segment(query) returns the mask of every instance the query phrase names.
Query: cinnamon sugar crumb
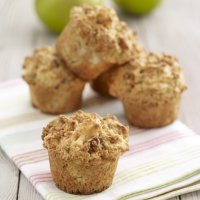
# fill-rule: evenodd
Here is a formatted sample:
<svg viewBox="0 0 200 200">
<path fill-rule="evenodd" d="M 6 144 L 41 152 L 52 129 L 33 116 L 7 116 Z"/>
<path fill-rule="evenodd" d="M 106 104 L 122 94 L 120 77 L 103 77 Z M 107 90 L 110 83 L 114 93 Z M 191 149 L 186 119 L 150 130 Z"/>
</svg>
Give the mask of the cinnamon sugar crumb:
<svg viewBox="0 0 200 200">
<path fill-rule="evenodd" d="M 68 116 L 61 115 L 56 119 L 48 124 L 43 130 L 42 138 L 44 142 L 44 147 L 48 149 L 52 149 L 56 151 L 62 155 L 64 159 L 83 160 L 86 162 L 90 162 L 92 160 L 100 161 L 101 160 L 114 160 L 118 158 L 121 154 L 128 150 L 128 127 L 123 126 L 115 117 L 111 116 L 106 116 L 102 117 L 95 113 L 87 113 L 79 111 L 72 115 Z"/>
</svg>

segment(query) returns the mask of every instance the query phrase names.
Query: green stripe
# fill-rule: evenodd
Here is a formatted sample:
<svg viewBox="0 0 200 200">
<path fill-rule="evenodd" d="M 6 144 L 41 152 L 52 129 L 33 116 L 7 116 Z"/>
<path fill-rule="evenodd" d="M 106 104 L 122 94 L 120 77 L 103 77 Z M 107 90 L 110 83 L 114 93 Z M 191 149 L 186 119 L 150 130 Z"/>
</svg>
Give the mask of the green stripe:
<svg viewBox="0 0 200 200">
<path fill-rule="evenodd" d="M 85 195 L 86 196 L 82 195 L 81 196 L 79 195 L 74 195 L 62 192 L 63 193 L 59 192 L 61 193 L 57 192 L 51 192 L 53 193 L 48 193 L 45 197 L 45 199 L 50 200 L 58 200 L 56 199 L 61 200 L 71 199 L 75 200 L 78 199 L 76 200 L 81 199 L 86 199 L 89 197 Z"/>
<path fill-rule="evenodd" d="M 157 190 L 162 189 L 165 187 L 166 187 L 176 184 L 180 182 L 182 182 L 190 178 L 200 174 L 200 169 L 197 170 L 180 178 L 167 183 L 163 185 L 161 185 L 151 188 L 147 190 L 142 191 L 137 193 L 131 193 L 124 196 L 118 198 L 118 200 L 124 200 L 137 196 L 141 195 L 145 193 L 148 193 L 153 192 Z M 153 198 L 151 197 L 149 198 L 147 199 L 149 199 Z"/>
<path fill-rule="evenodd" d="M 147 199 L 149 200 L 161 200 L 170 199 L 177 196 L 192 192 L 199 190 L 200 190 L 200 183 L 199 181 L 193 182 L 192 180 L 192 183 L 184 185 L 184 186 L 177 187 L 177 189 L 172 189 L 165 193 L 155 196 L 154 196 L 150 198 Z"/>
<path fill-rule="evenodd" d="M 169 162 L 168 165 L 163 165 L 163 166 L 159 168 L 154 170 L 149 170 L 152 172 L 145 173 L 145 172 L 141 175 L 137 177 L 137 175 L 134 177 L 135 172 L 133 172 L 128 175 L 127 174 L 128 178 L 126 180 L 120 181 L 121 182 L 114 187 L 119 187 L 119 185 L 121 185 L 125 183 L 129 182 L 138 178 L 142 176 L 150 175 L 152 173 L 167 169 L 168 168 L 180 165 L 190 161 L 195 160 L 195 159 L 200 157 L 200 152 L 196 152 L 196 153 L 191 154 L 189 160 L 187 156 L 185 158 L 175 161 L 166 161 Z M 175 183 L 176 183 L 191 177 L 200 173 L 200 170 L 198 170 L 196 171 L 186 175 L 185 176 L 178 179 L 173 180 L 172 182 L 156 186 L 156 187 L 141 191 L 132 193 L 130 194 L 132 198 L 133 197 L 136 196 L 149 192 L 157 190 L 161 188 L 163 188 Z M 126 197 L 127 196 L 119 198 L 120 199 L 126 199 Z"/>
<path fill-rule="evenodd" d="M 196 157 L 200 155 L 200 150 L 198 146 L 195 147 L 188 147 L 190 148 L 183 150 L 185 151 L 178 152 L 175 154 L 173 154 L 173 158 L 169 157 L 163 157 L 160 159 L 158 159 L 155 161 L 145 163 L 137 167 L 127 169 L 118 173 L 117 174 L 114 180 L 114 182 L 113 186 L 117 186 L 119 183 L 122 184 L 151 174 L 168 168 L 173 167 L 179 164 L 184 164 L 185 162 L 193 160 L 193 157 L 197 158 Z M 181 160 L 180 158 L 181 156 Z"/>
</svg>

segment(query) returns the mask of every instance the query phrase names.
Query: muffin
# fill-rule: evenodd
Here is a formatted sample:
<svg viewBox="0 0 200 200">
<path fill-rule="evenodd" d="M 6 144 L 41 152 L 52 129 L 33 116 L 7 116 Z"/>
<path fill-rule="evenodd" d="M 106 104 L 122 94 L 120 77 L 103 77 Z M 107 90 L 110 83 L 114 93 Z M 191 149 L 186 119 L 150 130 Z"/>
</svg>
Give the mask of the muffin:
<svg viewBox="0 0 200 200">
<path fill-rule="evenodd" d="M 124 126 L 113 116 L 109 116 L 109 115 L 102 117 L 95 113 L 87 113 L 79 111 L 72 115 L 66 116 L 62 115 L 48 124 L 46 128 L 43 129 L 42 137 L 44 146 L 48 151 L 51 171 L 53 179 L 57 186 L 57 187 L 66 192 L 76 194 L 90 194 L 103 191 L 111 185 L 118 161 L 120 155 L 128 150 L 128 128 Z"/>
<path fill-rule="evenodd" d="M 61 34 L 57 42 L 56 47 L 59 54 L 65 61 L 70 70 L 77 74 L 82 79 L 91 81 L 110 68 L 115 64 L 121 64 L 127 62 L 137 50 L 135 48 L 136 38 L 135 36 L 125 23 L 119 20 L 115 12 L 112 8 L 104 7 L 92 7 L 85 6 L 81 7 L 74 7 L 71 12 L 71 19 L 68 25 Z"/>
<path fill-rule="evenodd" d="M 112 96 L 109 93 L 109 80 L 112 75 L 112 73 L 120 66 L 118 65 L 119 66 L 114 66 L 110 69 L 107 71 L 103 73 L 90 83 L 91 86 L 93 90 L 103 96 L 110 97 Z M 135 47 L 134 49 L 137 49 L 137 52 L 136 50 L 132 59 L 134 59 L 134 57 L 138 57 L 139 54 L 147 53 L 146 52 L 142 46 L 139 42 L 134 43 Z M 136 35 L 135 32 L 134 34 Z"/>
<path fill-rule="evenodd" d="M 136 126 L 143 128 L 150 128 L 161 127 L 169 124 L 173 122 L 177 117 L 179 109 L 179 104 L 182 92 L 187 89 L 180 66 L 176 58 L 169 55 L 153 53 L 148 54 L 142 54 L 135 59 L 123 66 L 118 68 L 112 76 L 110 80 L 110 94 L 118 98 L 122 101 L 124 108 L 126 117 L 130 123 Z"/>
<path fill-rule="evenodd" d="M 67 69 L 64 62 L 58 57 L 54 48 L 48 47 L 44 47 L 36 50 L 35 51 L 32 57 L 26 57 L 23 67 L 24 67 L 24 72 L 23 79 L 28 83 L 30 90 L 32 105 L 37 108 L 46 113 L 55 114 L 59 114 L 72 111 L 79 108 L 81 105 L 81 99 L 82 93 L 85 83 L 85 82 L 80 79 Z"/>
</svg>

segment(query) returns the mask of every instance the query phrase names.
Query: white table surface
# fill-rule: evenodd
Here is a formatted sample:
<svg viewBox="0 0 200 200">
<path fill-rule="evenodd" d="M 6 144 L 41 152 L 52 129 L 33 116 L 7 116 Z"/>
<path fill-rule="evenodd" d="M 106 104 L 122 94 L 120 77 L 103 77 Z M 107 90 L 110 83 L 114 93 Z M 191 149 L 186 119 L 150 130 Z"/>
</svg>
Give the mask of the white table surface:
<svg viewBox="0 0 200 200">
<path fill-rule="evenodd" d="M 200 0 L 164 0 L 160 8 L 150 15 L 140 18 L 136 18 L 120 13 L 121 18 L 125 20 L 134 30 L 138 32 L 139 37 L 143 44 L 148 50 L 153 51 L 164 52 L 176 55 L 180 59 L 189 88 L 185 94 L 182 103 L 180 118 L 184 122 L 200 135 Z M 31 54 L 34 49 L 41 46 L 54 44 L 57 36 L 44 28 L 38 20 L 34 12 L 33 5 L 33 0 L 0 0 L 0 82 L 20 77 L 22 73 L 22 64 L 25 56 Z M 0 200 L 41 200 L 42 198 L 34 189 L 32 186 L 0 149 Z M 200 192 L 195 192 L 172 199 L 192 200 L 196 200 L 200 199 Z"/>
</svg>

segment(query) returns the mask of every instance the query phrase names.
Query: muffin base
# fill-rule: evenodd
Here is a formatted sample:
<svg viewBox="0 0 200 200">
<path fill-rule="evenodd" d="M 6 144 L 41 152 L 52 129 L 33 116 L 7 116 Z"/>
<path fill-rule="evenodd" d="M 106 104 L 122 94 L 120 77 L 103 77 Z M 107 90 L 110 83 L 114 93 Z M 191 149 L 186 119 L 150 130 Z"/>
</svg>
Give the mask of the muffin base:
<svg viewBox="0 0 200 200">
<path fill-rule="evenodd" d="M 108 188 L 112 183 L 114 174 L 116 170 L 118 159 L 114 161 L 104 161 L 100 164 L 86 163 L 88 164 L 80 163 L 75 163 L 77 162 L 63 160 L 59 154 L 52 150 L 49 150 L 49 156 L 51 172 L 54 182 L 56 183 L 57 187 L 66 192 L 73 194 L 88 194 L 97 193 L 102 191 Z"/>
<path fill-rule="evenodd" d="M 32 105 L 40 110 L 45 113 L 52 114 L 60 114 L 73 111 L 74 110 L 79 109 L 81 105 L 81 101 L 82 93 L 84 86 L 84 84 L 79 84 L 81 85 L 78 85 L 73 88 L 68 88 L 64 87 L 54 88 L 46 87 L 39 85 L 30 85 L 30 93 L 31 97 Z"/>
<path fill-rule="evenodd" d="M 178 99 L 171 102 L 164 103 L 160 103 L 148 104 L 149 103 L 144 104 L 135 102 L 134 101 L 130 102 L 125 102 L 123 103 L 125 114 L 126 117 L 131 124 L 137 127 L 144 128 L 157 128 L 165 126 L 171 123 L 176 120 L 177 117 L 179 112 L 179 105 L 180 99 Z"/>
</svg>

